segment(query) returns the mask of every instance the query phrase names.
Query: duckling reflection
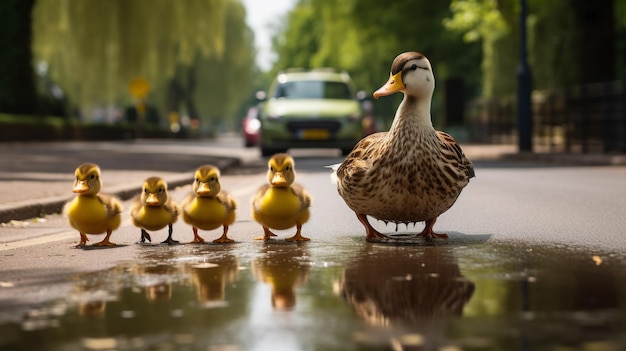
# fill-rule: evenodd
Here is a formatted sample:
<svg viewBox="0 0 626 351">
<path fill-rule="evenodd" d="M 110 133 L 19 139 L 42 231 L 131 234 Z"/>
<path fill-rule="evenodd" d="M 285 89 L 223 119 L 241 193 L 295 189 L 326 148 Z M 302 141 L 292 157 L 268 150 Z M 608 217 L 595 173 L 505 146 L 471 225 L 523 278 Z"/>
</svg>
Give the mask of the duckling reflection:
<svg viewBox="0 0 626 351">
<path fill-rule="evenodd" d="M 259 257 L 252 262 L 252 270 L 254 275 L 258 281 L 268 284 L 271 288 L 271 301 L 273 309 L 282 310 L 292 310 L 296 305 L 296 298 L 295 289 L 306 282 L 310 269 L 309 253 L 301 245 L 294 245 L 267 243 L 264 247 Z"/>
<path fill-rule="evenodd" d="M 347 265 L 341 284 L 341 292 L 345 299 L 355 310 L 357 314 L 371 324 L 377 326 L 412 325 L 461 315 L 464 306 L 470 299 L 474 291 L 474 284 L 462 276 L 456 258 L 436 247 L 424 247 L 417 249 L 413 247 L 368 247 Z"/>
<path fill-rule="evenodd" d="M 142 258 L 136 261 L 142 263 L 133 265 L 130 270 L 134 277 L 135 284 L 145 290 L 146 297 L 148 301 L 152 302 L 164 300 L 170 300 L 172 296 L 172 283 L 180 272 L 181 268 L 172 263 L 175 256 L 173 251 L 169 250 L 147 250 L 143 253 Z"/>
<path fill-rule="evenodd" d="M 239 263 L 237 257 L 229 252 L 230 250 L 218 251 L 216 256 L 206 258 L 203 262 L 192 264 L 189 270 L 191 277 L 191 281 L 195 288 L 198 302 L 204 305 L 209 305 L 216 302 L 220 302 L 226 300 L 225 292 L 225 288 L 237 280 L 239 271 Z"/>
<path fill-rule="evenodd" d="M 82 317 L 102 317 L 105 315 L 107 303 L 118 299 L 118 294 L 121 287 L 118 280 L 113 278 L 119 276 L 123 273 L 121 268 L 115 267 L 109 271 L 103 272 L 96 275 L 92 273 L 83 275 L 78 275 L 73 278 L 74 284 L 70 292 L 70 300 L 75 301 L 78 306 L 78 314 Z"/>
</svg>

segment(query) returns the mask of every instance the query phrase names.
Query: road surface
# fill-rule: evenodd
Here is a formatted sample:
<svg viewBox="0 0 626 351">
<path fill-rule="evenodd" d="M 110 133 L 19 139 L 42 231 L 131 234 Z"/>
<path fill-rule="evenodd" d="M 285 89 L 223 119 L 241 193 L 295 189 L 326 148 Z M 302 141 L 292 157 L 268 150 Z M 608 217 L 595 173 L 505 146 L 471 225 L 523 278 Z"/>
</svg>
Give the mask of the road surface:
<svg viewBox="0 0 626 351">
<path fill-rule="evenodd" d="M 265 182 L 265 161 L 250 157 L 243 166 L 222 175 L 222 186 L 239 200 L 237 220 L 228 233 L 236 244 L 135 245 L 140 235 L 125 212 L 123 226 L 110 238 L 120 246 L 110 249 L 73 249 L 79 238 L 60 215 L 46 216 L 46 223 L 32 223 L 23 231 L 38 231 L 43 235 L 24 241 L 5 243 L 0 249 L 0 306 L 2 313 L 0 348 L 27 349 L 33 347 L 32 332 L 51 343 L 51 349 L 60 349 L 62 345 L 91 348 L 144 349 L 164 346 L 206 350 L 303 350 L 412 349 L 420 345 L 428 349 L 551 349 L 572 344 L 582 348 L 600 344 L 607 350 L 624 348 L 624 320 L 626 225 L 626 167 L 562 167 L 528 163 L 476 162 L 476 174 L 455 205 L 438 220 L 434 230 L 449 233 L 450 239 L 429 242 L 409 237 L 422 230 L 422 225 L 406 227 L 376 223 L 377 228 L 398 238 L 398 243 L 366 244 L 363 227 L 337 194 L 325 166 L 342 160 L 332 151 L 295 151 L 297 179 L 313 196 L 311 220 L 303 227 L 303 235 L 312 238 L 310 243 L 292 244 L 283 241 L 296 230 L 277 231 L 278 237 L 269 244 L 252 240 L 263 231 L 250 217 L 250 201 L 257 188 Z M 174 238 L 186 244 L 193 238 L 191 228 L 180 220 L 174 227 Z M 170 190 L 173 199 L 181 201 L 190 190 L 189 185 Z M 62 338 L 49 338 L 47 330 L 75 330 Z M 221 231 L 200 232 L 207 241 L 219 237 Z M 164 240 L 168 233 L 164 230 L 152 233 L 153 241 Z"/>
</svg>

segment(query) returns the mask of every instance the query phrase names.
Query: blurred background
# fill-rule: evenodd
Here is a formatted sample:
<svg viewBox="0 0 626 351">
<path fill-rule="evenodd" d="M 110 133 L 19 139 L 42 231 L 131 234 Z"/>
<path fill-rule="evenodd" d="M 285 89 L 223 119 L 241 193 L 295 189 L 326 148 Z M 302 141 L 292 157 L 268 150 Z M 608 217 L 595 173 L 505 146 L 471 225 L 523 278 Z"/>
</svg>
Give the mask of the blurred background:
<svg viewBox="0 0 626 351">
<path fill-rule="evenodd" d="M 437 81 L 433 113 L 434 124 L 464 141 L 486 143 L 516 143 L 517 134 L 517 92 L 520 60 L 527 60 L 532 80 L 532 132 L 536 149 L 573 152 L 626 152 L 626 0 L 527 0 L 527 17 L 520 12 L 521 0 L 397 0 L 390 2 L 370 0 L 284 0 L 280 1 L 238 0 L 119 0 L 97 1 L 59 0 L 4 0 L 0 2 L 0 127 L 0 140 L 103 139 L 142 137 L 208 137 L 224 131 L 238 131 L 249 108 L 256 103 L 255 92 L 265 89 L 280 70 L 292 67 L 332 67 L 349 72 L 359 89 L 371 93 L 387 80 L 392 59 L 403 51 L 421 51 L 432 61 Z M 374 118 L 385 128 L 389 125 L 401 96 L 373 101 Z M 520 28 L 525 28 L 527 53 L 520 49 Z"/>
</svg>

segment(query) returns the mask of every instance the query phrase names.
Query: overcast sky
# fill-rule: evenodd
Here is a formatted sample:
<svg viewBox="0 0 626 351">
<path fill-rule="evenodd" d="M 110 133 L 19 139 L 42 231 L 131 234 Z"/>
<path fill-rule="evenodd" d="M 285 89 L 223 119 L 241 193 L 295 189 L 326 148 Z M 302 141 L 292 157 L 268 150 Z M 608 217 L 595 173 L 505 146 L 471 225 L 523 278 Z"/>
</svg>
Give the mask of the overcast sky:
<svg viewBox="0 0 626 351">
<path fill-rule="evenodd" d="M 248 24 L 255 32 L 255 43 L 258 50 L 257 64 L 264 70 L 268 70 L 271 66 L 273 59 L 271 52 L 271 33 L 270 29 L 272 24 L 276 21 L 283 18 L 282 16 L 293 7 L 296 0 L 242 0 L 247 12 L 247 20 Z"/>
</svg>

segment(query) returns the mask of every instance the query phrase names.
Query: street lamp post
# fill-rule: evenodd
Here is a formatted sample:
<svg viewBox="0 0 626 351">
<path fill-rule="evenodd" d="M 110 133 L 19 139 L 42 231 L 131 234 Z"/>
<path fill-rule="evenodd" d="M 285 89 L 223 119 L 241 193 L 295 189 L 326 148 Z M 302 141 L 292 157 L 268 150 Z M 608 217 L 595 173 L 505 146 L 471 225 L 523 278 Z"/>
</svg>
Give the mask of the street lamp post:
<svg viewBox="0 0 626 351">
<path fill-rule="evenodd" d="M 532 152 L 532 126 L 531 103 L 531 95 L 532 85 L 530 68 L 527 61 L 526 31 L 527 5 L 527 0 L 520 0 L 519 29 L 519 64 L 517 69 L 518 89 L 518 104 L 517 108 L 518 116 L 518 145 L 519 151 Z"/>
</svg>

